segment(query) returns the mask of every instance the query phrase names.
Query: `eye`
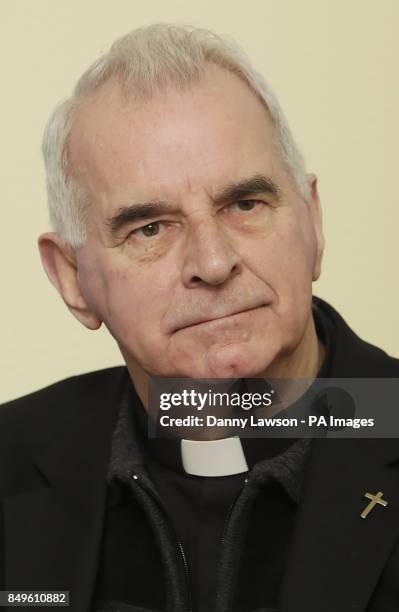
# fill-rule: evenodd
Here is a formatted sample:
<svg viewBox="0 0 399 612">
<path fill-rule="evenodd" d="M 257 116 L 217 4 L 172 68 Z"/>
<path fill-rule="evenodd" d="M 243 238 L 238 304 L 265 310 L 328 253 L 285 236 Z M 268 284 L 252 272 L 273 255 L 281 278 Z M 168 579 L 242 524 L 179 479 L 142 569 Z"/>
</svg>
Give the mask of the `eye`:
<svg viewBox="0 0 399 612">
<path fill-rule="evenodd" d="M 260 200 L 240 200 L 228 205 L 228 209 L 234 212 L 240 212 L 244 213 L 253 211 L 256 208 L 260 206 L 266 204 Z"/>
<path fill-rule="evenodd" d="M 159 233 L 160 229 L 160 222 L 156 221 L 136 229 L 131 232 L 131 234 L 137 235 L 140 237 L 145 236 L 143 237 L 150 238 L 155 236 Z"/>
</svg>

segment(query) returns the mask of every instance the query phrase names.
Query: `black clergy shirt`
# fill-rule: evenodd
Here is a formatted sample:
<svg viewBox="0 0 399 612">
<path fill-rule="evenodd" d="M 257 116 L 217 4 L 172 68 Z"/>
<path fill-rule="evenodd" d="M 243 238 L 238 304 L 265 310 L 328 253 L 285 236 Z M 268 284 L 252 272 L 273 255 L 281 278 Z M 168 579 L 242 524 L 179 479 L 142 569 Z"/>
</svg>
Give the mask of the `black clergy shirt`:
<svg viewBox="0 0 399 612">
<path fill-rule="evenodd" d="M 140 441 L 147 470 L 164 503 L 187 561 L 191 594 L 194 612 L 217 612 L 215 605 L 219 565 L 222 551 L 222 541 L 232 505 L 242 489 L 249 472 L 221 477 L 192 476 L 185 473 L 181 460 L 180 441 L 147 438 L 147 415 L 132 385 L 129 405 L 134 419 L 132 424 Z M 255 498 L 243 529 L 242 542 L 232 600 L 234 612 L 251 612 L 257 609 L 277 611 L 279 590 L 283 576 L 299 498 L 300 487 L 310 441 L 298 441 L 286 438 L 264 439 L 241 438 L 241 441 L 249 470 L 261 462 L 279 458 L 284 468 L 284 460 L 300 462 L 303 468 L 297 474 L 294 470 L 277 468 Z M 109 483 L 103 540 L 94 599 L 94 610 L 128 611 L 137 609 L 164 610 L 165 586 L 155 577 L 163 575 L 154 535 L 142 514 L 142 540 L 138 542 L 132 524 L 131 501 L 125 484 L 112 477 Z M 331 340 L 328 321 L 314 303 L 313 308 L 317 334 L 326 349 L 324 361 L 317 377 L 329 377 Z M 118 451 L 113 445 L 111 456 L 118 461 Z M 290 449 L 296 449 L 298 453 L 289 455 Z"/>
</svg>

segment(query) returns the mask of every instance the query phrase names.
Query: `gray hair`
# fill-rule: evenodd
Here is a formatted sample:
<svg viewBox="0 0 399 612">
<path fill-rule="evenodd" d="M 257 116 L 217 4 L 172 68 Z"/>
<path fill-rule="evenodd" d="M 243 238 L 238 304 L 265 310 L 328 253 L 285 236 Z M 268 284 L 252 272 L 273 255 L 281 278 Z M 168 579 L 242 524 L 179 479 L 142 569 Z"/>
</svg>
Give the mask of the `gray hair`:
<svg viewBox="0 0 399 612">
<path fill-rule="evenodd" d="M 160 23 L 136 29 L 114 42 L 109 51 L 94 62 L 80 78 L 71 96 L 57 107 L 50 118 L 45 129 L 42 148 L 45 163 L 50 223 L 53 229 L 60 234 L 66 245 L 73 249 L 79 248 L 86 240 L 88 201 L 84 188 L 73 175 L 68 163 L 68 139 L 76 112 L 82 100 L 96 91 L 111 78 L 118 78 L 125 94 L 141 99 L 149 98 L 163 87 L 183 88 L 199 79 L 209 63 L 222 67 L 241 78 L 263 102 L 268 110 L 275 129 L 275 140 L 282 159 L 300 196 L 307 202 L 310 198 L 310 186 L 303 157 L 294 140 L 284 114 L 274 93 L 263 77 L 251 65 L 247 57 L 234 41 L 217 35 L 209 30 L 195 28 L 191 26 Z"/>
</svg>

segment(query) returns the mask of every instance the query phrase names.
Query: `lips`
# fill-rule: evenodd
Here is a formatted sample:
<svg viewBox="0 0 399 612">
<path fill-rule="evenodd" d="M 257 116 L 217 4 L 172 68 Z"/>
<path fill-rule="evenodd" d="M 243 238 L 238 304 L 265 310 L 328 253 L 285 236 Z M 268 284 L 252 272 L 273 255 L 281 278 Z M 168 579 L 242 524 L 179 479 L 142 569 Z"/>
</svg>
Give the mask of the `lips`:
<svg viewBox="0 0 399 612">
<path fill-rule="evenodd" d="M 232 316 L 255 310 L 263 307 L 268 305 L 265 303 L 261 303 L 263 304 L 232 310 L 220 315 L 198 318 L 185 322 L 174 329 L 174 331 L 179 331 L 185 329 L 189 327 L 193 327 L 201 324 L 215 321 Z"/>
</svg>

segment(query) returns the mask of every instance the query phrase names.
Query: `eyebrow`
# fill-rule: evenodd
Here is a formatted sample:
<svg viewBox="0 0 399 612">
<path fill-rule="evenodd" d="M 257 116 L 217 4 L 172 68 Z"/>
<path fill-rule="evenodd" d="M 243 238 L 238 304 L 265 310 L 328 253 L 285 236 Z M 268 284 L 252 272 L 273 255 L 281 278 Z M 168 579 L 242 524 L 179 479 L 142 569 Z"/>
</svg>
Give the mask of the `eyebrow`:
<svg viewBox="0 0 399 612">
<path fill-rule="evenodd" d="M 137 221 L 151 219 L 166 213 L 174 213 L 178 212 L 178 208 L 165 201 L 158 200 L 154 201 L 141 203 L 134 203 L 120 208 L 117 213 L 106 220 L 105 224 L 109 232 L 111 237 L 116 238 L 125 226 Z M 280 200 L 280 190 L 274 182 L 267 176 L 261 174 L 257 174 L 251 177 L 229 184 L 216 194 L 212 199 L 214 205 L 219 206 L 224 203 L 236 201 L 247 197 L 266 193 L 271 196 L 276 200 Z"/>
</svg>

